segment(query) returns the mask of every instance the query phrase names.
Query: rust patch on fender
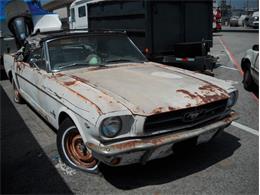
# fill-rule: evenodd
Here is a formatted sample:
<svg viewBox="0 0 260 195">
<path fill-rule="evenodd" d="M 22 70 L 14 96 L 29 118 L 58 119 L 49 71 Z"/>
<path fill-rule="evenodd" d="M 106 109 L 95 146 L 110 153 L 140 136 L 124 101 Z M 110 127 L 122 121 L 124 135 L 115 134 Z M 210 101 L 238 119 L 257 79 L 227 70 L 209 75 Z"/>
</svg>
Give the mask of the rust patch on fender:
<svg viewBox="0 0 260 195">
<path fill-rule="evenodd" d="M 78 77 L 74 75 L 69 76 L 77 81 L 81 81 L 80 82 L 88 84 L 90 82 L 88 80 Z"/>
<path fill-rule="evenodd" d="M 63 82 L 64 84 L 64 85 L 68 86 L 75 85 L 77 81 L 67 81 Z"/>
<path fill-rule="evenodd" d="M 25 66 L 29 66 L 25 63 L 23 62 L 17 62 L 17 71 L 20 72 L 24 70 Z"/>
<path fill-rule="evenodd" d="M 62 73 L 58 73 L 54 75 L 57 77 L 62 77 L 66 75 Z"/>
<path fill-rule="evenodd" d="M 65 82 L 61 82 L 59 83 L 67 88 L 65 89 L 67 89 L 74 94 L 82 99 L 86 102 L 92 105 L 97 111 L 100 115 L 103 114 L 103 113 L 99 107 L 94 103 L 87 98 L 76 91 L 72 89 L 67 87 L 68 86 L 70 85 L 65 85 Z M 70 84 L 72 83 L 68 83 L 66 84 Z M 75 80 L 74 82 L 76 82 Z"/>
<path fill-rule="evenodd" d="M 69 90 L 73 93 L 80 97 L 82 99 L 86 102 L 90 104 L 94 107 L 95 107 L 95 108 L 100 115 L 103 114 L 100 108 L 94 103 L 84 96 L 73 90 L 74 89 L 66 88 Z"/>
<path fill-rule="evenodd" d="M 65 74 L 61 73 L 57 73 L 55 74 L 54 74 L 48 78 L 53 79 L 59 78 L 65 76 Z"/>
</svg>

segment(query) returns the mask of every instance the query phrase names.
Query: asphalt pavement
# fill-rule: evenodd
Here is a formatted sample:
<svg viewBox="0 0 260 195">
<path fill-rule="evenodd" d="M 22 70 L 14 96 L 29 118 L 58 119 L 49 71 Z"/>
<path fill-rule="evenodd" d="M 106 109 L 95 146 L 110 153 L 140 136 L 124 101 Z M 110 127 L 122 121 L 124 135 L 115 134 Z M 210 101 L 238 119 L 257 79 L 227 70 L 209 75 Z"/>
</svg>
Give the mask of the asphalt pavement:
<svg viewBox="0 0 260 195">
<path fill-rule="evenodd" d="M 250 27 L 238 26 L 229 27 L 231 26 L 224 26 L 223 24 L 222 29 L 221 31 L 224 32 L 241 32 L 254 33 L 258 33 L 259 31 L 259 29 L 254 28 Z"/>
<path fill-rule="evenodd" d="M 9 81 L 5 80 L 1 81 L 1 173 L 1 187 L 2 193 L 43 193 L 47 194 L 51 193 L 58 194 L 70 193 L 83 194 L 189 194 L 258 194 L 259 146 L 258 140 L 259 118 L 259 103 L 255 95 L 244 90 L 241 82 L 242 76 L 239 70 L 239 64 L 246 50 L 252 47 L 252 45 L 258 43 L 258 33 L 243 33 L 221 32 L 214 35 L 214 46 L 211 51 L 213 55 L 219 57 L 218 67 L 214 71 L 215 77 L 231 81 L 239 90 L 239 99 L 234 109 L 240 113 L 240 119 L 226 129 L 222 136 L 211 142 L 197 147 L 178 150 L 173 155 L 166 158 L 152 161 L 144 165 L 135 165 L 113 168 L 106 166 L 101 167 L 101 175 L 94 175 L 71 169 L 60 162 L 56 148 L 55 139 L 56 133 L 54 129 L 49 126 L 27 104 L 19 105 L 15 104 L 12 99 L 12 87 Z"/>
</svg>

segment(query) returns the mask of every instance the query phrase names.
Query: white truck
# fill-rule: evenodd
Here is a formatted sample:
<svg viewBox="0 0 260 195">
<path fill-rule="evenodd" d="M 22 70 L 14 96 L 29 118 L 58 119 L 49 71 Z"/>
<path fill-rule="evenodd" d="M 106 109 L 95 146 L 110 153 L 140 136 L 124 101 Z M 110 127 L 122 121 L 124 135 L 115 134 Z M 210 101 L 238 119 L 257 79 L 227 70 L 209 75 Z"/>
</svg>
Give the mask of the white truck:
<svg viewBox="0 0 260 195">
<path fill-rule="evenodd" d="M 77 29 L 88 29 L 88 12 L 87 5 L 90 0 L 77 0 L 73 2 L 70 7 L 69 28 L 74 30 Z"/>
</svg>

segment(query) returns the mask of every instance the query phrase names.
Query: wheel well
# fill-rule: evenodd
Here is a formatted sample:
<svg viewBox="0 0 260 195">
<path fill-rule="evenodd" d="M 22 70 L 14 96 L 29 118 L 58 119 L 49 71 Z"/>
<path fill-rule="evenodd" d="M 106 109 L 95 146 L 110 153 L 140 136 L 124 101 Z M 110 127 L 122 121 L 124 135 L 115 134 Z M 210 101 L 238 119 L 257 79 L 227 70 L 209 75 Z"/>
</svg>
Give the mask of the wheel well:
<svg viewBox="0 0 260 195">
<path fill-rule="evenodd" d="M 12 73 L 13 72 L 9 71 L 8 76 L 11 83 L 12 81 Z"/>
<path fill-rule="evenodd" d="M 244 70 L 250 69 L 250 65 L 251 63 L 249 59 L 242 59 L 241 67 L 244 72 L 246 71 Z"/>
<path fill-rule="evenodd" d="M 59 127 L 63 121 L 67 118 L 70 118 L 72 120 L 70 116 L 66 113 L 65 112 L 61 112 L 59 116 L 58 121 Z"/>
</svg>

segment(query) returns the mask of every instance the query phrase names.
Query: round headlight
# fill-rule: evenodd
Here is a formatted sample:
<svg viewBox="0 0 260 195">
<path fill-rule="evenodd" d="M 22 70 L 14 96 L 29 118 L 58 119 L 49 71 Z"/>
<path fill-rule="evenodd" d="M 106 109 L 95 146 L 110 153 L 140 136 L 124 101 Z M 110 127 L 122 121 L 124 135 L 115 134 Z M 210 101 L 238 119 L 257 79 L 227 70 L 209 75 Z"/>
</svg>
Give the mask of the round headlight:
<svg viewBox="0 0 260 195">
<path fill-rule="evenodd" d="M 228 99 L 227 106 L 230 107 L 234 106 L 238 98 L 238 91 L 235 91 L 229 94 L 230 98 Z"/>
<path fill-rule="evenodd" d="M 103 135 L 106 137 L 110 138 L 114 137 L 118 134 L 122 127 L 122 122 L 120 118 L 121 117 L 111 117 L 106 119 L 102 122 L 101 129 L 102 136 Z"/>
</svg>

